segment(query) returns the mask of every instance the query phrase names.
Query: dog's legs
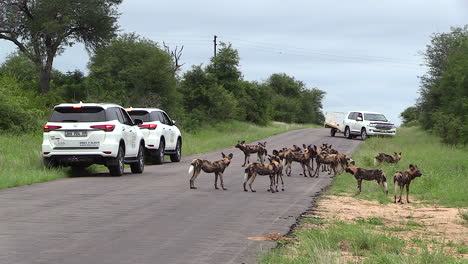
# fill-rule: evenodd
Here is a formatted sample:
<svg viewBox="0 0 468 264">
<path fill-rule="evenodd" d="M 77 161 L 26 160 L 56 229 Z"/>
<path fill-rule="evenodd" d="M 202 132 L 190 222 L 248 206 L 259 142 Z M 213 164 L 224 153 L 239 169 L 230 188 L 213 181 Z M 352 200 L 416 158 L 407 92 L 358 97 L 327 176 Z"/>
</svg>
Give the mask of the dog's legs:
<svg viewBox="0 0 468 264">
<path fill-rule="evenodd" d="M 309 176 L 310 177 L 312 177 L 312 175 L 311 171 L 313 171 L 313 168 L 311 168 L 310 163 L 311 162 L 307 162 L 306 164 Z"/>
<path fill-rule="evenodd" d="M 303 168 L 303 173 L 304 177 L 307 177 L 307 175 L 305 167 L 305 163 L 302 162 L 300 163 L 302 168 Z"/>
<path fill-rule="evenodd" d="M 275 186 L 275 181 L 274 174 L 270 174 L 269 176 L 270 180 L 270 189 L 271 193 L 275 193 L 274 184 Z"/>
<path fill-rule="evenodd" d="M 398 202 L 402 204 L 403 203 L 402 200 L 402 193 L 404 188 L 404 184 L 399 186 L 400 187 L 400 191 L 399 198 Z"/>
<path fill-rule="evenodd" d="M 407 203 L 410 203 L 409 198 L 409 188 L 410 184 L 409 182 L 406 186 L 406 197 Z"/>
<path fill-rule="evenodd" d="M 252 188 L 252 185 L 256 177 L 256 173 L 253 173 L 251 177 L 250 178 L 249 187 L 251 191 L 252 192 L 256 192 L 256 190 Z"/>
<path fill-rule="evenodd" d="M 194 170 L 193 176 L 191 177 L 190 182 L 190 189 L 196 189 L 198 188 L 194 186 L 194 182 L 196 178 L 197 178 L 200 173 L 200 168 L 196 167 Z"/>
<path fill-rule="evenodd" d="M 247 161 L 248 155 L 245 151 L 244 153 L 245 157 L 244 158 L 244 164 L 241 166 L 244 167 L 245 166 Z"/>
<path fill-rule="evenodd" d="M 223 173 L 221 171 L 219 174 L 221 187 L 223 190 L 227 190 L 228 189 L 224 187 L 223 177 Z"/>
<path fill-rule="evenodd" d="M 214 182 L 215 189 L 219 189 L 217 185 L 218 179 L 218 172 L 213 173 L 215 174 L 215 184 Z"/>
<path fill-rule="evenodd" d="M 397 203 L 396 197 L 397 197 L 398 186 L 398 182 L 394 181 L 394 203 Z"/>
<path fill-rule="evenodd" d="M 317 166 L 315 172 L 313 176 L 317 177 L 318 179 L 319 173 L 319 169 L 320 171 L 321 162 L 320 164 L 317 160 Z"/>
<path fill-rule="evenodd" d="M 282 186 L 282 191 L 286 190 L 284 188 L 283 174 L 281 169 L 280 172 L 278 174 L 281 180 Z"/>
<path fill-rule="evenodd" d="M 358 192 L 361 193 L 362 179 L 358 179 Z"/>
<path fill-rule="evenodd" d="M 245 172 L 244 175 L 244 180 L 243 185 L 245 193 L 246 192 L 248 191 L 246 187 L 246 185 L 251 176 L 250 173 L 251 172 Z"/>
</svg>

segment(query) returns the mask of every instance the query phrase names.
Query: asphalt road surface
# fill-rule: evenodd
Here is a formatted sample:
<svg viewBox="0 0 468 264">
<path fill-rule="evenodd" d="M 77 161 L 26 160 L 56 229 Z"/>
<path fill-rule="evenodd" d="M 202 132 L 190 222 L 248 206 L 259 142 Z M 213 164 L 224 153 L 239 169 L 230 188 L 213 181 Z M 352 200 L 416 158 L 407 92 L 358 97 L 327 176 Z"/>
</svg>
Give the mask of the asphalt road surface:
<svg viewBox="0 0 468 264">
<path fill-rule="evenodd" d="M 285 191 L 273 194 L 268 192 L 269 178 L 257 176 L 254 186 L 258 192 L 244 192 L 242 187 L 243 175 L 242 163 L 244 158 L 241 150 L 230 148 L 190 157 L 186 157 L 179 163 L 166 163 L 162 165 L 147 166 L 143 175 L 127 174 L 121 177 L 110 177 L 104 174 L 63 179 L 51 182 L 0 190 L 0 263 L 25 264 L 39 263 L 50 264 L 75 264 L 198 263 L 256 263 L 263 252 L 276 245 L 272 242 L 250 241 L 247 237 L 264 235 L 270 232 L 287 233 L 297 217 L 311 206 L 312 197 L 331 182 L 331 178 L 323 172 L 319 178 L 306 178 L 301 175 L 302 170 L 299 164 L 294 163 L 291 177 L 285 177 Z M 268 151 L 295 144 L 313 144 L 332 143 L 333 147 L 343 153 L 350 154 L 361 144 L 361 140 L 349 140 L 342 137 L 329 137 L 329 129 L 303 129 L 266 138 Z M 201 173 L 196 182 L 197 190 L 189 189 L 188 167 L 192 159 L 196 157 L 219 161 L 222 152 L 235 154 L 233 160 L 225 172 L 226 191 L 214 189 L 214 174 Z M 251 155 L 252 162 L 257 156 Z"/>
</svg>

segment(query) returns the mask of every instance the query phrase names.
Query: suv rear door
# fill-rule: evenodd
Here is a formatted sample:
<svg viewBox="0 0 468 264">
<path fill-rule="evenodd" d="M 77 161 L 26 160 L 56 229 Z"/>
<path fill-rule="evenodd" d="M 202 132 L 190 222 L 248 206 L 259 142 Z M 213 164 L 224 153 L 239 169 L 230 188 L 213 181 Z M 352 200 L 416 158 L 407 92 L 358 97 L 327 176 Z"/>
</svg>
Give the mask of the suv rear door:
<svg viewBox="0 0 468 264">
<path fill-rule="evenodd" d="M 135 127 L 134 126 L 133 122 L 125 110 L 119 107 L 120 108 L 116 108 L 117 110 L 117 116 L 119 121 L 122 125 L 122 132 L 125 144 L 126 151 L 125 152 L 125 156 L 128 157 L 134 157 L 137 153 L 139 145 L 136 141 L 137 141 L 137 133 L 136 129 L 139 129 Z"/>
<path fill-rule="evenodd" d="M 105 111 L 102 107 L 96 106 L 62 106 L 60 107 L 55 107 L 50 117 L 48 125 L 56 125 L 61 127 L 59 128 L 48 132 L 49 141 L 52 147 L 57 150 L 90 149 L 97 149 L 105 139 L 106 135 L 104 131 L 92 129 L 90 125 L 98 125 L 107 121 Z"/>
</svg>

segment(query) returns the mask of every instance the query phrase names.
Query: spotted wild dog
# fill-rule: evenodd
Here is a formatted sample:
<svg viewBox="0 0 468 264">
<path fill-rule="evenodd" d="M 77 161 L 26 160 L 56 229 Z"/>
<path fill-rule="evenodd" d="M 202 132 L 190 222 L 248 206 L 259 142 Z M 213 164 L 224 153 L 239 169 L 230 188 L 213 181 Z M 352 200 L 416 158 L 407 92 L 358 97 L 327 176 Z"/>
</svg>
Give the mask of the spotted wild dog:
<svg viewBox="0 0 468 264">
<path fill-rule="evenodd" d="M 333 149 L 331 143 L 329 146 L 327 143 L 323 143 L 321 147 L 320 146 L 321 152 L 324 152 L 328 154 L 339 154 L 339 152 L 337 150 Z M 323 164 L 322 167 L 322 172 L 329 171 L 331 169 L 329 164 Z"/>
<path fill-rule="evenodd" d="M 279 156 L 279 152 L 277 150 L 273 150 L 273 156 L 270 156 L 271 162 L 276 162 L 278 167 L 278 169 L 276 175 L 275 184 L 276 190 L 278 193 L 278 188 L 279 180 L 281 180 L 282 187 L 282 191 L 284 191 L 283 171 L 284 166 L 283 161 Z"/>
<path fill-rule="evenodd" d="M 284 159 L 283 160 L 283 164 L 285 171 L 285 172 L 288 177 L 291 175 L 292 167 L 292 162 L 295 161 L 300 163 L 306 165 L 307 168 L 313 170 L 313 162 L 312 164 L 312 168 L 310 168 L 310 162 L 313 158 L 313 152 L 312 155 L 307 154 L 304 156 L 303 154 L 307 153 L 311 153 L 305 144 L 303 144 L 304 150 L 303 152 L 300 147 L 295 145 L 293 145 L 293 147 L 288 149 L 284 148 L 283 149 L 279 154 L 280 158 Z M 309 164 L 303 163 L 308 160 L 307 159 L 306 155 L 307 156 L 312 156 L 308 159 L 309 163 Z M 307 177 L 305 173 L 305 169 L 304 171 L 304 176 Z"/>
<path fill-rule="evenodd" d="M 250 163 L 246 166 L 244 176 L 244 181 L 243 186 L 245 191 L 247 192 L 246 184 L 247 182 L 252 193 L 257 191 L 251 187 L 257 175 L 265 176 L 269 176 L 270 180 L 270 186 L 268 190 L 273 193 L 275 192 L 274 186 L 275 186 L 275 176 L 278 172 L 280 168 L 281 163 L 274 160 L 270 158 L 270 164 Z"/>
<path fill-rule="evenodd" d="M 400 153 L 394 152 L 394 155 L 391 155 L 383 153 L 379 153 L 374 159 L 374 165 L 377 165 L 383 162 L 392 163 L 397 163 L 400 161 L 401 157 L 401 151 Z"/>
<path fill-rule="evenodd" d="M 370 170 L 362 168 L 357 167 L 351 163 L 347 163 L 345 171 L 351 174 L 356 178 L 358 185 L 358 192 L 361 193 L 361 188 L 362 180 L 364 180 L 371 181 L 376 180 L 383 190 L 385 194 L 388 194 L 388 190 L 387 185 L 385 174 L 383 170 Z"/>
<path fill-rule="evenodd" d="M 215 181 L 214 185 L 216 189 L 218 189 L 217 182 L 219 176 L 220 180 L 221 187 L 224 191 L 228 189 L 224 187 L 223 176 L 224 170 L 228 167 L 233 157 L 233 155 L 231 152 L 227 157 L 224 153 L 220 153 L 222 154 L 222 159 L 217 161 L 211 162 L 207 160 L 195 159 L 191 162 L 191 166 L 189 167 L 188 174 L 193 174 L 190 180 L 190 189 L 198 189 L 194 186 L 194 182 L 202 170 L 207 173 L 215 173 Z"/>
<path fill-rule="evenodd" d="M 397 203 L 396 196 L 397 196 L 397 192 L 398 186 L 400 189 L 400 193 L 398 202 L 403 204 L 402 199 L 402 195 L 404 187 L 406 186 L 406 197 L 407 203 L 410 203 L 409 198 L 409 188 L 411 181 L 418 177 L 422 176 L 422 174 L 415 164 L 414 165 L 410 164 L 408 170 L 402 171 L 395 173 L 394 180 L 394 202 Z"/>
<path fill-rule="evenodd" d="M 307 173 L 311 178 L 312 176 L 311 170 L 312 172 L 313 170 L 313 162 L 312 162 L 315 155 L 312 149 L 312 145 L 305 146 L 307 145 L 303 144 L 304 151 L 300 152 L 292 152 L 292 161 L 300 163 L 303 170 L 303 173 L 304 177 L 307 177 Z M 291 171 L 291 163 L 289 163 L 289 174 Z M 306 173 L 306 169 L 307 167 L 307 171 Z M 312 163 L 312 168 L 311 166 Z"/>
<path fill-rule="evenodd" d="M 255 153 L 257 153 L 258 158 L 261 164 L 262 163 L 263 164 L 266 153 L 267 155 L 266 144 L 268 142 L 259 143 L 255 145 L 251 145 L 245 144 L 245 141 L 239 142 L 238 140 L 238 143 L 234 147 L 239 149 L 243 152 L 245 156 L 244 163 L 242 166 L 243 168 L 247 163 L 251 162 L 249 160 L 250 154 Z"/>
<path fill-rule="evenodd" d="M 316 156 L 315 158 L 317 167 L 313 176 L 318 177 L 319 173 L 320 167 L 325 165 L 329 165 L 331 169 L 329 171 L 328 175 L 331 175 L 332 170 L 334 172 L 334 176 L 336 176 L 337 172 L 337 168 L 340 163 L 340 157 L 336 155 L 339 155 L 337 154 L 329 154 L 325 151 L 322 151 L 314 145 L 314 147 L 312 151 L 314 151 Z"/>
</svg>

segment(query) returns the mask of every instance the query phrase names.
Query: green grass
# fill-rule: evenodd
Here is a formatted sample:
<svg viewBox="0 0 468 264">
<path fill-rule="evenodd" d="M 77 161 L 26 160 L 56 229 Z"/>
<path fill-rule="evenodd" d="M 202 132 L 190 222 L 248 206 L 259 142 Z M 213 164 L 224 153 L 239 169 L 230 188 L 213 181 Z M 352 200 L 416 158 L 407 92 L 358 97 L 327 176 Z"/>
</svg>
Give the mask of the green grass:
<svg viewBox="0 0 468 264">
<path fill-rule="evenodd" d="M 278 248 L 274 249 L 265 255 L 261 261 L 264 264 L 282 263 L 286 264 L 317 263 L 343 263 L 343 252 L 352 257 L 353 264 L 357 259 L 359 263 L 463 263 L 463 260 L 458 260 L 447 255 L 441 248 L 429 251 L 424 243 L 419 245 L 420 251 L 405 248 L 407 242 L 400 238 L 381 233 L 375 232 L 375 228 L 381 225 L 380 221 L 375 218 L 371 218 L 351 224 L 338 221 L 333 222 L 328 225 L 312 229 L 300 229 L 293 234 L 299 242 L 294 244 L 290 243 Z"/>
<path fill-rule="evenodd" d="M 48 181 L 66 177 L 73 176 L 74 172 L 70 169 L 60 168 L 48 170 L 43 167 L 41 151 L 42 137 L 42 132 L 35 134 L 14 135 L 0 134 L 0 189 Z M 291 130 L 312 127 L 311 125 L 297 125 L 274 123 L 264 127 L 242 122 L 224 122 L 202 128 L 198 132 L 193 134 L 182 132 L 184 140 L 183 149 L 183 155 L 190 155 L 227 147 L 232 146 L 239 140 L 253 141 Z M 102 166 L 92 166 L 90 170 L 107 170 Z"/>
<path fill-rule="evenodd" d="M 393 184 L 394 172 L 406 170 L 410 164 L 417 165 L 423 175 L 411 182 L 410 195 L 411 196 L 428 203 L 435 203 L 451 207 L 466 207 L 468 203 L 468 196 L 466 192 L 468 188 L 468 148 L 457 148 L 442 144 L 439 139 L 416 127 L 399 129 L 397 137 L 391 138 L 369 138 L 353 156 L 357 166 L 369 169 L 383 169 L 387 176 L 389 195 L 385 195 L 376 182 L 363 181 L 361 194 L 357 194 L 357 184 L 353 176 L 347 173 L 343 173 L 335 178 L 331 187 L 327 193 L 337 195 L 350 194 L 355 197 L 370 200 L 376 200 L 385 204 L 393 201 Z M 402 158 L 398 164 L 382 164 L 374 167 L 373 159 L 380 152 L 389 153 L 402 152 Z M 406 203 L 405 192 L 402 197 Z"/>
</svg>

